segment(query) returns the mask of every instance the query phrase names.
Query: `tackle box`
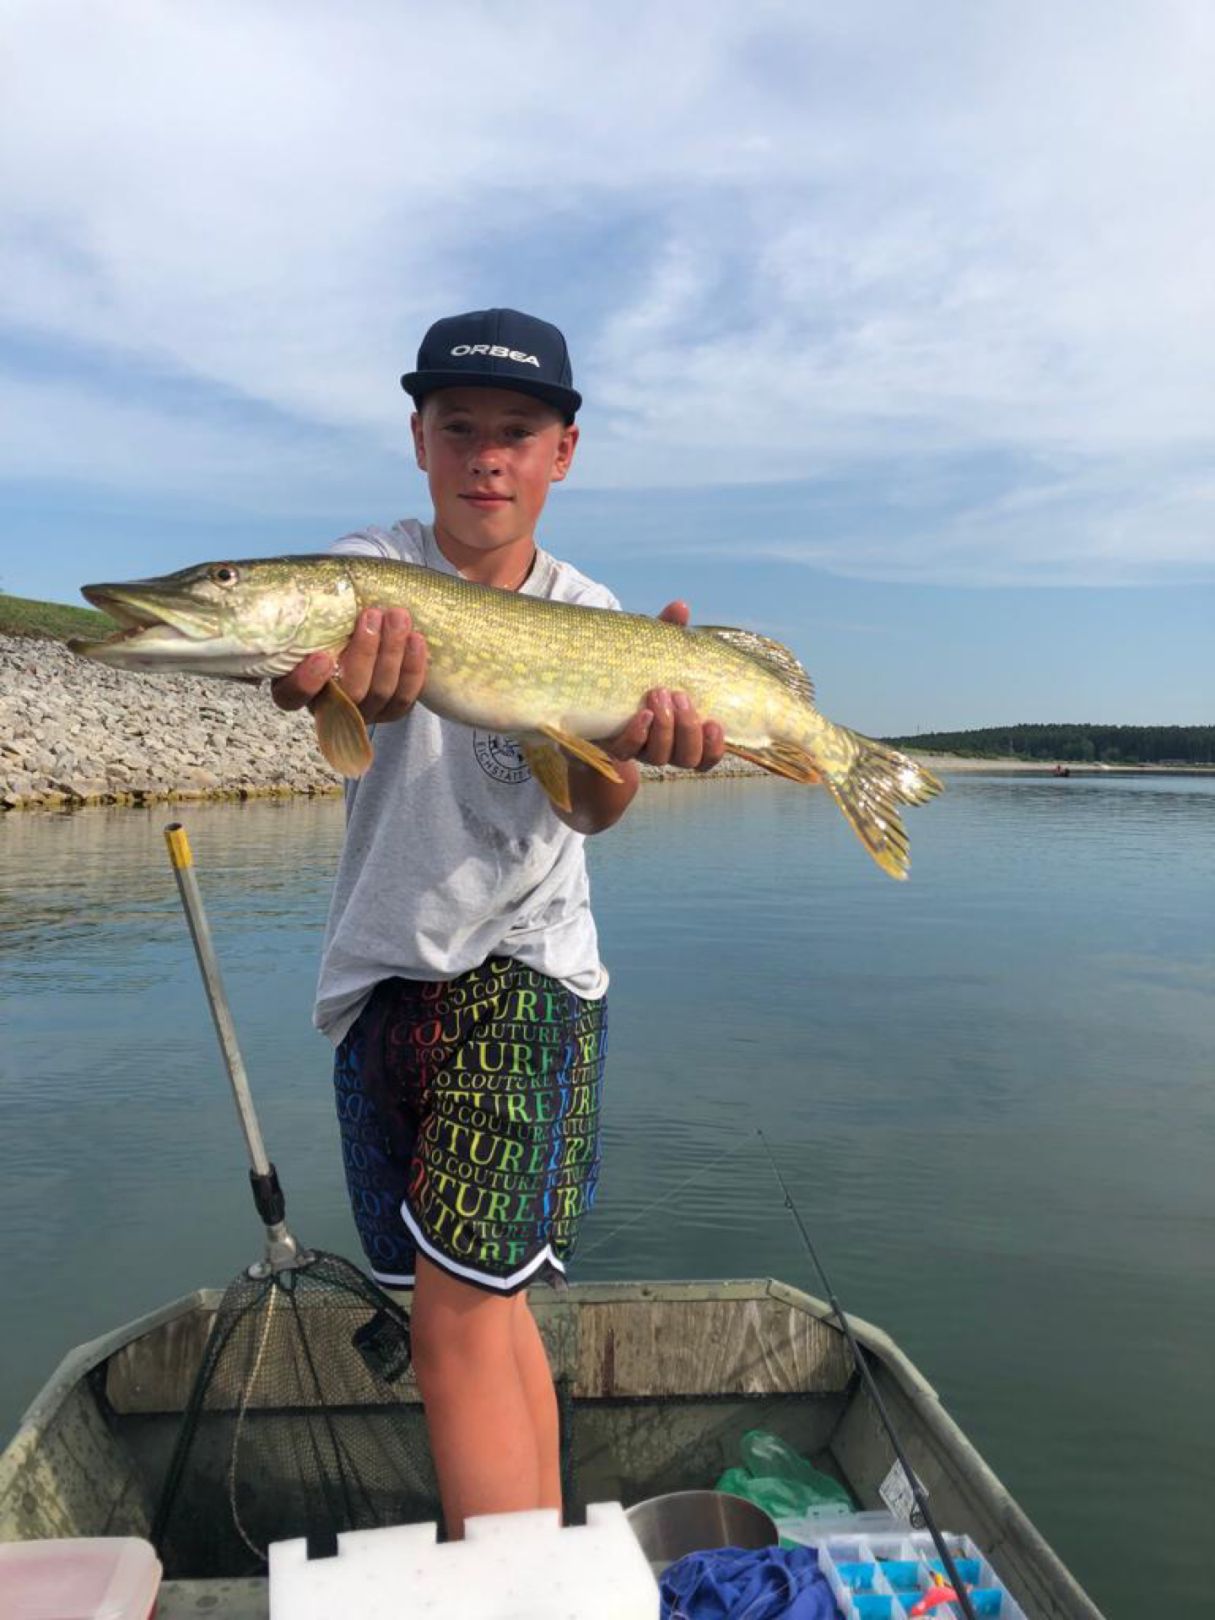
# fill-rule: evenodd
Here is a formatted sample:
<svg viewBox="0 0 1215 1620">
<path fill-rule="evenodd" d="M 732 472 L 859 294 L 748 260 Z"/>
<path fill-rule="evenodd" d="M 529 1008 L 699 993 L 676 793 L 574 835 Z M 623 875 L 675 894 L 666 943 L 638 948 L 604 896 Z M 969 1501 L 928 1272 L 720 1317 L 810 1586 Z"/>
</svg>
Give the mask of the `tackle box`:
<svg viewBox="0 0 1215 1620">
<path fill-rule="evenodd" d="M 843 1620 L 903 1620 L 934 1589 L 934 1574 L 945 1578 L 944 1566 L 929 1532 L 904 1531 L 882 1534 L 826 1534 L 816 1543 L 820 1567 L 832 1586 Z M 943 1538 L 977 1616 L 997 1620 L 1027 1620 L 1024 1613 L 969 1537 L 946 1533 Z M 957 1603 L 942 1603 L 926 1610 L 926 1620 L 954 1620 L 964 1612 Z"/>
</svg>

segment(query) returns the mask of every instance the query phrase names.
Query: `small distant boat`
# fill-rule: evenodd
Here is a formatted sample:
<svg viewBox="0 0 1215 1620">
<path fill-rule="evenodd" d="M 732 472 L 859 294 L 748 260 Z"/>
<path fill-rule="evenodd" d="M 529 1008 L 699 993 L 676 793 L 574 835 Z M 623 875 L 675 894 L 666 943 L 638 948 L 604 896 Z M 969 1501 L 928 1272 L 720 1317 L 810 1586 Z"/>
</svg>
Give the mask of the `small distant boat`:
<svg viewBox="0 0 1215 1620">
<path fill-rule="evenodd" d="M 739 1457 L 739 1440 L 749 1428 L 769 1429 L 847 1486 L 863 1510 L 881 1508 L 879 1489 L 896 1459 L 829 1305 L 773 1279 L 725 1282 L 584 1284 L 558 1292 L 534 1289 L 532 1300 L 559 1384 L 572 1396 L 573 1517 L 595 1500 L 632 1503 L 664 1493 L 709 1485 Z M 0 1540 L 148 1534 L 152 1510 L 221 1294 L 202 1289 L 72 1351 L 46 1383 L 0 1458 Z M 970 1537 L 982 1549 L 1030 1620 L 1103 1620 L 1099 1611 L 946 1412 L 935 1391 L 885 1333 L 850 1317 L 856 1336 L 941 1527 Z M 266 1620 L 268 1581 L 215 1567 L 163 1583 L 157 1620 L 179 1620 L 205 1612 L 216 1620 Z M 425 1472 L 401 1519 L 420 1521 L 439 1517 L 432 1482 Z M 300 1421 L 287 1409 L 249 1412 L 250 1444 L 256 1445 L 256 1425 Z M 409 1374 L 401 1381 L 401 1400 L 415 1410 L 420 1452 L 425 1450 L 424 1419 Z"/>
</svg>

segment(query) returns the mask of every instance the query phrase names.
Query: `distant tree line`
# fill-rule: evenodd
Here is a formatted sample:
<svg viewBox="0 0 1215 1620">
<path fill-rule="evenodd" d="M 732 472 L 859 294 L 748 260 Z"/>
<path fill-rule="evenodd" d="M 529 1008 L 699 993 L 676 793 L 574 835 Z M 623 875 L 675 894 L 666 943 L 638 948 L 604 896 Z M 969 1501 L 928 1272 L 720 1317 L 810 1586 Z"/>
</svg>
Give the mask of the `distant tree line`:
<svg viewBox="0 0 1215 1620">
<path fill-rule="evenodd" d="M 1203 765 L 1215 764 L 1215 726 L 1105 726 L 1082 724 L 1021 724 L 1011 726 L 952 732 L 933 732 L 882 739 L 888 742 L 925 751 L 953 753 L 976 757 L 1017 757 L 1034 760 L 1116 764 L 1158 764 Z"/>
</svg>

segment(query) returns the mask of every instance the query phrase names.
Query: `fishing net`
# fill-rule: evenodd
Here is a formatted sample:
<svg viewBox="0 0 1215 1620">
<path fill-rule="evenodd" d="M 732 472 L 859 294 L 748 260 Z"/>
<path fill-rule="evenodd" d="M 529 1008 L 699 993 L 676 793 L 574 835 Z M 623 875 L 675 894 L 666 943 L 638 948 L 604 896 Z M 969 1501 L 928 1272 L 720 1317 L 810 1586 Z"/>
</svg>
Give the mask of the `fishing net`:
<svg viewBox="0 0 1215 1620">
<path fill-rule="evenodd" d="M 302 1249 L 286 1226 L 284 1196 L 263 1142 L 183 827 L 174 822 L 166 830 L 166 839 L 248 1150 L 254 1202 L 266 1232 L 265 1258 L 236 1277 L 222 1295 L 164 1476 L 150 1534 L 170 1579 L 263 1575 L 272 1542 L 306 1538 L 310 1557 L 335 1553 L 337 1536 L 345 1531 L 440 1519 L 440 1503 L 420 1400 L 410 1370 L 409 1317 L 403 1309 L 357 1268 L 337 1255 Z M 564 1432 L 568 1435 L 568 1395 L 559 1390 Z"/>
<path fill-rule="evenodd" d="M 306 1536 L 314 1556 L 333 1550 L 334 1537 L 347 1530 L 439 1518 L 439 1499 L 420 1405 L 409 1369 L 409 1330 L 407 1314 L 347 1260 L 318 1250 L 285 1267 L 254 1266 L 234 1279 L 222 1297 L 167 1469 L 151 1533 L 169 1578 L 263 1574 L 270 1542 Z"/>
</svg>

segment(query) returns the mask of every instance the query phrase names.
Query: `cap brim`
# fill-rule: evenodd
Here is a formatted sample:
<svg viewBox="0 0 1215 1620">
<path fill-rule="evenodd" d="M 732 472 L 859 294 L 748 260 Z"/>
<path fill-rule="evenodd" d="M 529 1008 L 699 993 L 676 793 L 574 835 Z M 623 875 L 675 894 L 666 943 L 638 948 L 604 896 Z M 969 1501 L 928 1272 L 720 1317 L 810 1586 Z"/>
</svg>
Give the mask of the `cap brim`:
<svg viewBox="0 0 1215 1620">
<path fill-rule="evenodd" d="M 413 371 L 401 377 L 401 387 L 418 403 L 427 395 L 443 388 L 474 387 L 494 388 L 528 395 L 554 407 L 568 420 L 572 419 L 582 404 L 582 396 L 576 390 L 532 379 L 494 373 L 459 371 Z"/>
</svg>

